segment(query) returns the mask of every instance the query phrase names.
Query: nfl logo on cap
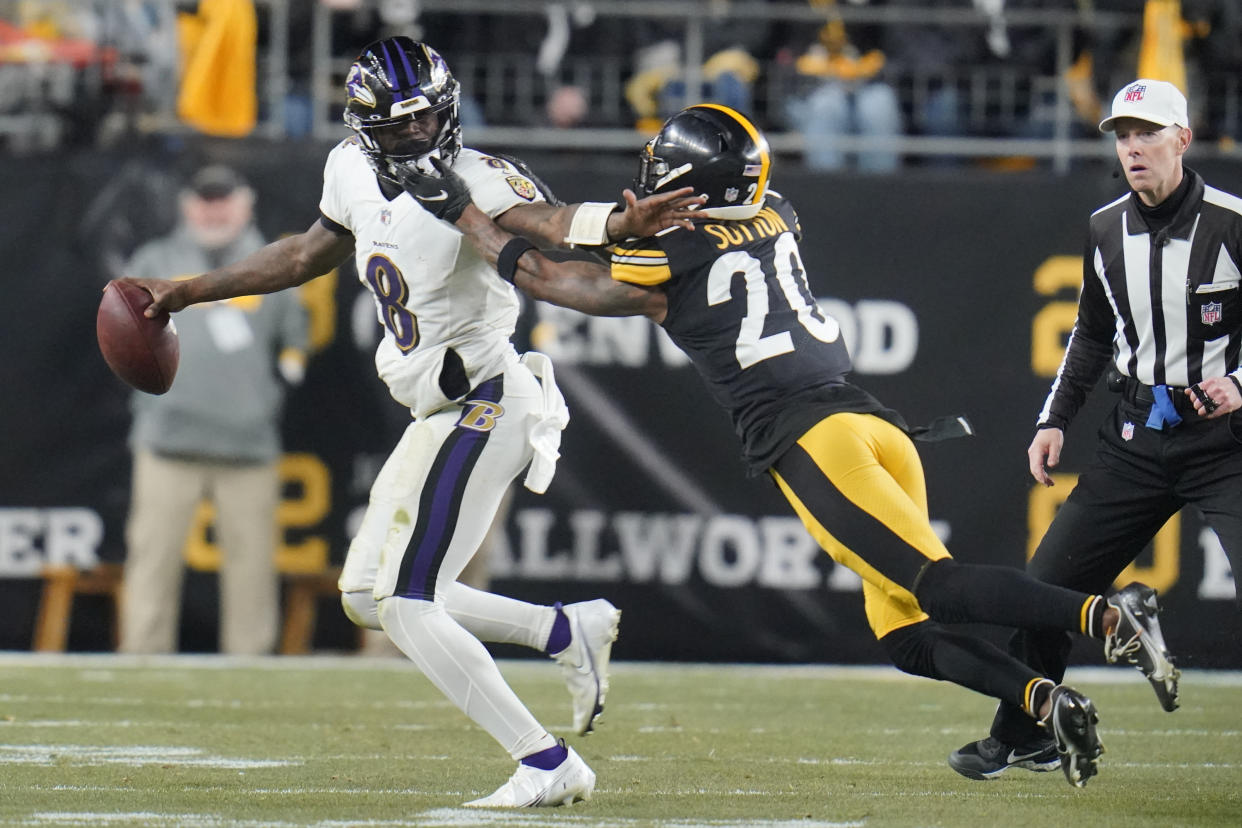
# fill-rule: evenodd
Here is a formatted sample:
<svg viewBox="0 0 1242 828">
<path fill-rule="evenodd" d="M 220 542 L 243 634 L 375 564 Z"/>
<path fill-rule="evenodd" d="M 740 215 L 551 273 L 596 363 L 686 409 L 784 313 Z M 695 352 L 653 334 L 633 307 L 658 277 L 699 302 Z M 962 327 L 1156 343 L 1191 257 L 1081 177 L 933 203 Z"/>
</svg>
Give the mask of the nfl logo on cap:
<svg viewBox="0 0 1242 828">
<path fill-rule="evenodd" d="M 1175 124 L 1184 127 L 1188 127 L 1187 102 L 1181 91 L 1174 85 L 1165 81 L 1146 79 L 1137 79 L 1119 90 L 1113 100 L 1110 115 L 1098 124 L 1101 132 L 1112 132 L 1115 128 L 1115 122 L 1122 118 L 1132 118 L 1165 127 Z"/>
</svg>

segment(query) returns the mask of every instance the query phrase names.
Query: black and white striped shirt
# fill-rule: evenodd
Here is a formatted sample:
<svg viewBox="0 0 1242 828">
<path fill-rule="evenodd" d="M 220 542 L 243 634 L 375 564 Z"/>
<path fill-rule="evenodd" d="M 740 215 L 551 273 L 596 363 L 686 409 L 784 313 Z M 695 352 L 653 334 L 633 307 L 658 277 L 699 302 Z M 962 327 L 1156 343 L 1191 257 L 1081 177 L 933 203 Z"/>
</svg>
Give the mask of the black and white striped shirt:
<svg viewBox="0 0 1242 828">
<path fill-rule="evenodd" d="M 1166 222 L 1154 222 L 1133 192 L 1101 208 L 1092 215 L 1077 318 L 1052 389 L 1039 416 L 1039 424 L 1065 428 L 1111 360 L 1119 373 L 1144 385 L 1186 387 L 1209 377 L 1241 376 L 1239 352 L 1242 341 L 1242 270 L 1242 198 L 1206 185 L 1198 174 L 1188 169 L 1179 193 L 1181 204 Z"/>
</svg>

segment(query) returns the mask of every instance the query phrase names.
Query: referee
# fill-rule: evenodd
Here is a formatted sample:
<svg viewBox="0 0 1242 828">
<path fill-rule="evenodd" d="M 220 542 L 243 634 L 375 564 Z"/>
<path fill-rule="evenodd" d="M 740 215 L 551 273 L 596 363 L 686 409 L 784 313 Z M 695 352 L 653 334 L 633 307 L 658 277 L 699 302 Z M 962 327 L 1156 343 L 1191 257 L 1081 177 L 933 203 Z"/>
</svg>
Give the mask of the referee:
<svg viewBox="0 0 1242 828">
<path fill-rule="evenodd" d="M 1101 429 L 1096 456 L 1053 521 L 1027 568 L 1031 574 L 1047 583 L 1102 594 L 1175 512 L 1188 503 L 1199 507 L 1225 548 L 1236 580 L 1242 580 L 1242 418 L 1239 348 L 1242 343 L 1242 299 L 1238 298 L 1242 256 L 1242 199 L 1208 185 L 1182 162 L 1192 138 L 1184 95 L 1170 83 L 1140 78 L 1118 91 L 1100 131 L 1115 133 L 1116 151 L 1131 191 L 1091 215 L 1078 317 L 1028 451 L 1030 473 L 1043 485 L 1053 484 L 1047 469 L 1058 465 L 1066 428 L 1109 363 L 1110 385 L 1121 397 Z M 968 744 L 948 757 L 951 767 L 970 778 L 992 778 L 1012 766 L 1037 769 L 1021 759 L 1046 747 L 1048 740 L 1017 707 L 1001 703 L 988 739 Z M 1018 631 L 1011 640 L 1010 651 L 1053 680 L 1062 679 L 1072 642 L 1060 631 Z M 1161 705 L 1170 712 L 1177 707 L 1177 671 L 1171 668 L 1148 675 Z M 1141 657 L 1159 657 L 1149 643 L 1119 642 L 1143 651 Z"/>
</svg>

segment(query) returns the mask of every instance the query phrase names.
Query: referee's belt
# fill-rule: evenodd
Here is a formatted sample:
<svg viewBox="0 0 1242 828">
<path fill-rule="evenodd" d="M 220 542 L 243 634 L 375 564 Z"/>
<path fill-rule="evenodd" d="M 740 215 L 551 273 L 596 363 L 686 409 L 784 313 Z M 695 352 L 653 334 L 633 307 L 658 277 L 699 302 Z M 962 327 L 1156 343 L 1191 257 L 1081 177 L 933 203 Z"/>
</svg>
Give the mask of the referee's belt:
<svg viewBox="0 0 1242 828">
<path fill-rule="evenodd" d="M 1185 417 L 1199 418 L 1193 403 L 1185 394 L 1185 388 L 1170 386 L 1147 386 L 1131 378 L 1126 378 L 1121 392 L 1125 400 L 1139 408 L 1149 410 L 1147 426 L 1158 430 L 1166 426 L 1172 427 L 1180 424 Z"/>
</svg>

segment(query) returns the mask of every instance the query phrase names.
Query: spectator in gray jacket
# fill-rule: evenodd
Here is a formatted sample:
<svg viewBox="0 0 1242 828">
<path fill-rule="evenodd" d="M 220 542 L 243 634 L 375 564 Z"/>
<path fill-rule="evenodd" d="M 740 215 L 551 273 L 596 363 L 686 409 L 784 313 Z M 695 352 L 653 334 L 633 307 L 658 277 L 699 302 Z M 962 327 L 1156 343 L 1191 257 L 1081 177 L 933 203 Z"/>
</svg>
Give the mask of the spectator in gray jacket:
<svg viewBox="0 0 1242 828">
<path fill-rule="evenodd" d="M 177 650 L 186 540 L 201 500 L 209 500 L 215 508 L 215 538 L 220 548 L 220 650 L 227 653 L 256 654 L 273 652 L 277 640 L 279 583 L 275 563 L 278 529 L 280 423 L 285 386 L 298 383 L 303 376 L 308 332 L 307 312 L 294 291 L 195 306 L 176 318 L 181 354 L 175 386 L 163 396 L 134 393 L 130 441 L 134 463 L 123 591 L 120 650 L 129 653 L 165 653 Z M 236 171 L 218 164 L 200 168 L 180 194 L 181 222 L 171 234 L 140 246 L 127 266 L 127 276 L 175 279 L 195 275 L 240 258 L 266 244 L 253 222 L 254 191 Z"/>
</svg>

